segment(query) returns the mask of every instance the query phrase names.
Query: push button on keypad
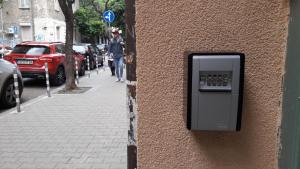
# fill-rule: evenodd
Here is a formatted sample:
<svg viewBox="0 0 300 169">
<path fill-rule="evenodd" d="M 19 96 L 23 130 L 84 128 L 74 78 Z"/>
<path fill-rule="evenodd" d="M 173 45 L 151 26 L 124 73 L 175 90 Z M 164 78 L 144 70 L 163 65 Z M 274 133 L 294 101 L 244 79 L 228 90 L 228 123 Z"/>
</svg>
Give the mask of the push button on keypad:
<svg viewBox="0 0 300 169">
<path fill-rule="evenodd" d="M 227 89 L 229 86 L 230 88 L 231 77 L 230 72 L 200 72 L 200 88 L 204 89 Z"/>
</svg>

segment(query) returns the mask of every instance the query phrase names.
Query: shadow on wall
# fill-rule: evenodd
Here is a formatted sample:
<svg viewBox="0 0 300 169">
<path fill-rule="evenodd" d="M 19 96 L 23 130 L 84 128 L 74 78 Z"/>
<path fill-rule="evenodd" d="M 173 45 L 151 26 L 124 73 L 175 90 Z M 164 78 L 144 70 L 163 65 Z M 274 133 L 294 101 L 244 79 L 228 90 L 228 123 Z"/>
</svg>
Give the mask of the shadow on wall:
<svg viewBox="0 0 300 169">
<path fill-rule="evenodd" d="M 241 131 L 236 132 L 208 131 L 189 131 L 192 143 L 194 149 L 199 151 L 195 151 L 196 157 L 203 156 L 214 163 L 219 165 L 228 164 L 232 165 L 241 163 L 242 164 L 250 164 L 249 159 L 256 159 L 258 155 L 254 149 L 258 147 L 256 142 L 255 135 L 258 135 L 251 126 L 255 126 L 254 122 L 254 118 L 250 115 L 243 111 L 242 116 Z M 196 52 L 186 52 L 183 54 L 184 60 L 184 71 L 183 96 L 184 100 L 183 104 L 184 110 L 182 117 L 186 125 L 187 119 L 187 111 L 188 89 L 188 56 L 192 53 L 198 53 Z M 248 103 L 243 105 L 243 110 L 247 110 L 250 112 L 257 111 L 254 107 L 255 103 L 251 103 L 251 102 L 248 98 L 247 92 L 244 92 L 244 103 Z M 248 88 L 247 85 L 247 77 L 245 76 L 244 83 L 244 90 Z M 245 75 L 248 73 L 245 68 Z M 244 64 L 247 65 L 247 63 Z"/>
</svg>

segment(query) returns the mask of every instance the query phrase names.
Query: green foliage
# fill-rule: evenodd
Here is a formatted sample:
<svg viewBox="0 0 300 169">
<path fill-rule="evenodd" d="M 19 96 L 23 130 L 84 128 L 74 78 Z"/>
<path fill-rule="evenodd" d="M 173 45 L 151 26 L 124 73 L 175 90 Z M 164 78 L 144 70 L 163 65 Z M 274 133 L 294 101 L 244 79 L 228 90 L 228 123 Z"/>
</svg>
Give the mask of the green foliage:
<svg viewBox="0 0 300 169">
<path fill-rule="evenodd" d="M 79 28 L 79 31 L 84 35 L 90 36 L 95 36 L 98 34 L 90 34 L 93 32 L 97 32 L 93 30 L 98 27 L 92 26 L 91 27 L 91 23 L 95 23 L 95 20 L 98 20 L 98 25 L 101 21 L 102 25 L 102 26 L 100 31 L 98 35 L 105 35 L 104 24 L 105 24 L 103 20 L 103 12 L 106 10 L 112 10 L 115 14 L 116 17 L 114 22 L 110 25 L 116 27 L 117 27 L 123 31 L 124 33 L 125 31 L 125 14 L 124 16 L 125 8 L 125 0 L 80 0 L 80 2 L 81 8 L 75 13 L 76 23 Z M 94 21 L 89 21 L 92 20 Z"/>
<path fill-rule="evenodd" d="M 76 25 L 79 29 L 79 32 L 86 36 L 91 37 L 91 38 L 97 36 L 98 36 L 104 33 L 104 24 L 101 18 L 97 12 L 92 8 L 87 8 L 89 7 L 83 8 L 85 7 L 80 7 L 75 13 L 75 21 Z"/>
<path fill-rule="evenodd" d="M 114 23 L 113 21 L 112 26 L 117 27 L 123 31 L 124 33 L 125 31 L 125 0 L 110 0 L 108 5 L 108 9 L 112 10 L 115 14 L 116 17 Z"/>
<path fill-rule="evenodd" d="M 79 0 L 80 7 L 86 8 L 87 7 L 92 7 L 95 0 Z"/>
</svg>

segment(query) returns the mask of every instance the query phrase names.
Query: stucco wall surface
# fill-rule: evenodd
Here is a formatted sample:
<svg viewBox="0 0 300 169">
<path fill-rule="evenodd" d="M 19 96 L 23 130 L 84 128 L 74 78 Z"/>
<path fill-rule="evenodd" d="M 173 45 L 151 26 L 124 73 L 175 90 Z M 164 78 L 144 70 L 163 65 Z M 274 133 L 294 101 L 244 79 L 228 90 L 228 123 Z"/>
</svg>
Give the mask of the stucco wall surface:
<svg viewBox="0 0 300 169">
<path fill-rule="evenodd" d="M 289 7 L 288 0 L 172 0 L 136 0 L 137 67 L 138 141 L 138 169 L 145 169 L 269 169 L 276 169 L 278 164 L 277 155 L 278 151 L 277 136 L 278 124 L 281 112 L 280 104 L 281 98 L 281 78 L 286 48 L 287 26 Z M 202 52 L 243 52 L 246 57 L 244 101 L 242 120 L 242 128 L 240 132 L 191 132 L 186 129 L 187 75 L 187 51 Z"/>
</svg>

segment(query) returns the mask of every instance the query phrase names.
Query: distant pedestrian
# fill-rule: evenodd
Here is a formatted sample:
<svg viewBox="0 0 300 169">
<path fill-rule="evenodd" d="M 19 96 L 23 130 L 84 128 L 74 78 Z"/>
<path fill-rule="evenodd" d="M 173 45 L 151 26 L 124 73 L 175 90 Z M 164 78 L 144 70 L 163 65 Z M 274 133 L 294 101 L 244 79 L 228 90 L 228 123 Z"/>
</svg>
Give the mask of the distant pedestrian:
<svg viewBox="0 0 300 169">
<path fill-rule="evenodd" d="M 117 77 L 116 82 L 120 81 L 122 82 L 124 81 L 123 76 L 123 56 L 123 47 L 124 43 L 122 38 L 120 35 L 119 29 L 117 28 L 113 28 L 112 31 L 113 37 L 110 42 L 109 45 L 108 49 L 108 53 L 109 57 L 112 57 L 114 62 L 115 69 L 116 75 Z"/>
</svg>

